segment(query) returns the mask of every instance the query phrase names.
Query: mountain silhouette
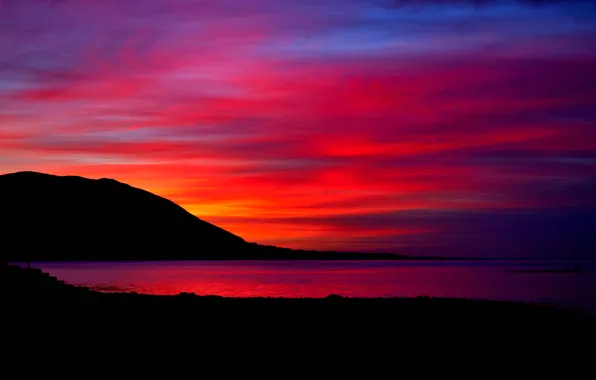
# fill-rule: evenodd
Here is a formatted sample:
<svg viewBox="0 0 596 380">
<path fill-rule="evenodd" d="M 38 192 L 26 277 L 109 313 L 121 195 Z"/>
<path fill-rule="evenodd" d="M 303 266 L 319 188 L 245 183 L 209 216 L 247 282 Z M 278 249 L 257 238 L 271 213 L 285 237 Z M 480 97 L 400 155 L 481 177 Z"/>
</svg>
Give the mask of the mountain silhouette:
<svg viewBox="0 0 596 380">
<path fill-rule="evenodd" d="M 58 176 L 34 172 L 18 172 L 0 176 L 0 230 L 2 234 L 0 249 L 2 260 L 9 261 L 35 260 L 39 261 L 64 260 L 189 260 L 212 259 L 342 259 L 379 258 L 392 259 L 400 256 L 388 254 L 371 254 L 325 252 L 293 250 L 250 243 L 227 231 L 194 216 L 173 202 L 141 189 L 136 188 L 112 179 L 90 179 L 73 176 Z"/>
<path fill-rule="evenodd" d="M 56 176 L 33 172 L 21 172 L 0 176 L 0 221 L 4 237 L 2 245 L 9 250 L 8 255 L 21 256 L 21 252 L 25 252 L 36 260 L 57 257 L 66 259 L 107 258 L 136 258 L 153 257 L 159 254 L 164 256 L 173 251 L 183 255 L 192 253 L 198 257 L 207 253 L 211 254 L 224 250 L 236 250 L 247 244 L 243 239 L 196 217 L 169 200 L 111 179 L 94 180 L 76 176 Z"/>
</svg>

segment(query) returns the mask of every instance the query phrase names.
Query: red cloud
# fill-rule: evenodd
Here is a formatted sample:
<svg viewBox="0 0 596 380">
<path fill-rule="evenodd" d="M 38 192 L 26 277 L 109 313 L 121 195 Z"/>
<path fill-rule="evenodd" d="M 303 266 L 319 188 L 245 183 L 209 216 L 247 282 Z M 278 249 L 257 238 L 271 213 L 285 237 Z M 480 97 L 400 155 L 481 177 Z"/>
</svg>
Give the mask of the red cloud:
<svg viewBox="0 0 596 380">
<path fill-rule="evenodd" d="M 423 52 L 390 46 L 387 50 L 340 55 L 327 39 L 326 26 L 338 27 L 358 21 L 358 15 L 340 14 L 308 18 L 306 24 L 294 19 L 293 11 L 305 13 L 306 8 L 262 13 L 254 19 L 245 16 L 279 3 L 258 1 L 235 9 L 215 4 L 202 9 L 207 16 L 199 29 L 194 19 L 197 9 L 167 5 L 158 16 L 141 7 L 131 28 L 88 30 L 78 24 L 78 29 L 90 34 L 61 39 L 65 46 L 54 46 L 56 54 L 19 55 L 19 46 L 31 46 L 51 33 L 5 31 L 9 38 L 0 47 L 24 62 L 0 65 L 0 91 L 3 108 L 0 117 L 0 171 L 23 169 L 96 177 L 112 177 L 166 196 L 198 215 L 222 225 L 250 240 L 338 248 L 395 239 L 399 236 L 441 231 L 441 225 L 390 226 L 394 219 L 374 225 L 344 221 L 346 216 L 424 210 L 474 211 L 590 205 L 596 158 L 596 84 L 593 73 L 596 58 L 583 49 L 590 44 L 590 33 L 562 31 L 548 40 L 530 33 L 504 45 L 457 51 L 426 41 Z M 97 13 L 99 20 L 122 20 L 133 9 L 113 5 Z M 322 32 L 315 44 L 317 55 L 305 41 L 291 39 L 297 32 Z M 307 45 L 301 55 L 283 50 L 293 43 Z M 158 22 L 163 17 L 177 19 L 176 27 L 163 28 Z M 40 23 L 39 30 L 60 33 L 52 22 Z M 460 33 L 436 37 L 439 42 L 462 39 Z M 92 23 L 95 16 L 81 11 L 85 23 Z M 343 245 L 340 237 L 354 236 Z"/>
</svg>

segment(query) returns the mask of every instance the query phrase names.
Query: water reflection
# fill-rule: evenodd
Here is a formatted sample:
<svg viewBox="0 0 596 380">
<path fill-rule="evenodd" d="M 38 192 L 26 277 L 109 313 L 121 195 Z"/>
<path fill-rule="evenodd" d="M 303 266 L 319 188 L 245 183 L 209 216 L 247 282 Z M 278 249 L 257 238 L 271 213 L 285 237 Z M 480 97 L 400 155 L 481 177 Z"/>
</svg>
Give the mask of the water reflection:
<svg viewBox="0 0 596 380">
<path fill-rule="evenodd" d="M 469 262 L 465 261 L 451 262 L 411 261 L 404 262 L 354 261 L 249 262 L 245 261 L 203 261 L 199 262 L 136 262 L 114 263 L 38 263 L 34 265 L 69 283 L 88 286 L 100 291 L 135 291 L 139 293 L 167 295 L 189 292 L 202 295 L 217 295 L 235 297 L 323 297 L 332 294 L 354 297 L 413 297 L 417 296 L 452 297 L 525 301 L 543 301 L 596 311 L 596 262 L 503 262 L 493 261 Z M 579 273 L 524 273 L 517 270 L 551 268 L 570 268 L 579 264 L 583 270 Z"/>
</svg>

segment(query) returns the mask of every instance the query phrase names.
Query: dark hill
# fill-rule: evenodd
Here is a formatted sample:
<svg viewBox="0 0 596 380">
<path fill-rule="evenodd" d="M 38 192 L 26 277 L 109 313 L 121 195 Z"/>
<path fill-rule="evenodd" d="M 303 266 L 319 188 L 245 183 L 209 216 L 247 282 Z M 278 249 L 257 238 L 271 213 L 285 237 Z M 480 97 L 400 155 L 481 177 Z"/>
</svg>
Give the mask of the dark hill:
<svg viewBox="0 0 596 380">
<path fill-rule="evenodd" d="M 3 260 L 12 261 L 38 260 L 154 260 L 239 259 L 345 259 L 400 258 L 395 255 L 297 251 L 245 242 L 242 238 L 196 217 L 171 201 L 148 192 L 110 179 L 95 180 L 71 176 L 56 176 L 33 172 L 20 172 L 0 176 L 0 253 Z"/>
<path fill-rule="evenodd" d="M 237 250 L 246 244 L 243 239 L 192 215 L 173 202 L 140 189 L 109 179 L 94 180 L 71 176 L 55 176 L 32 172 L 21 172 L 0 176 L 0 221 L 2 228 L 2 247 L 10 258 L 20 258 L 25 252 L 36 260 L 57 258 L 62 259 L 116 259 L 125 257 L 129 259 L 165 256 L 164 253 L 176 252 L 183 256 L 200 256 L 226 250 Z"/>
</svg>

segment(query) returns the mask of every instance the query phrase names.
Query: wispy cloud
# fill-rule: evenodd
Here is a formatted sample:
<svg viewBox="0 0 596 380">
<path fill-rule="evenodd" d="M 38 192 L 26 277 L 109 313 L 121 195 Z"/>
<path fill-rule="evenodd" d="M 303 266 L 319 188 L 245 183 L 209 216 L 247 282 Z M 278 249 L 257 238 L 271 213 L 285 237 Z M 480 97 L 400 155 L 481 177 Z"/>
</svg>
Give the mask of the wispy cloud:
<svg viewBox="0 0 596 380">
<path fill-rule="evenodd" d="M 487 215 L 479 225 L 490 235 L 489 216 L 502 211 L 522 214 L 555 208 L 592 207 L 596 170 L 596 108 L 594 3 L 589 1 L 363 1 L 214 1 L 149 0 L 142 3 L 74 0 L 53 3 L 27 0 L 0 4 L 0 172 L 27 170 L 115 178 L 171 198 L 197 214 L 249 239 L 292 246 L 343 249 L 407 248 L 424 242 L 445 244 L 443 236 L 455 236 L 450 218 L 394 218 L 404 212 L 422 215 L 445 212 L 451 215 Z M 561 218 L 576 214 L 556 211 Z M 461 223 L 461 232 L 471 224 Z"/>
</svg>

